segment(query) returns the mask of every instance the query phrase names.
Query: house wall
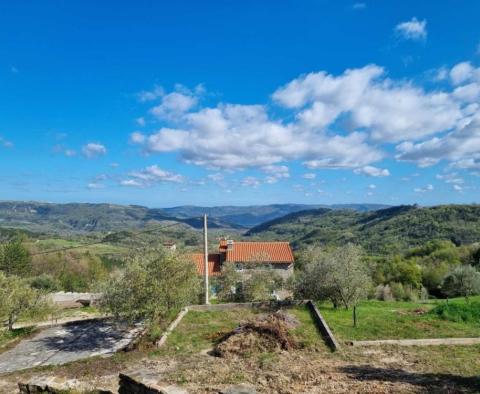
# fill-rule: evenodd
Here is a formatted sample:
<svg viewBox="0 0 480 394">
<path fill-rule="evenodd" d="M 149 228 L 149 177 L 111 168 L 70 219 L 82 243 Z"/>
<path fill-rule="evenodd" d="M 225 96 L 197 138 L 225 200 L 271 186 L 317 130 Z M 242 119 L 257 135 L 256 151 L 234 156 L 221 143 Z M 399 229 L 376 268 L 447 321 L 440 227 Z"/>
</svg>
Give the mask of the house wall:
<svg viewBox="0 0 480 394">
<path fill-rule="evenodd" d="M 284 279 L 288 279 L 289 277 L 293 275 L 293 263 L 278 263 L 262 265 L 262 266 L 258 268 L 254 267 L 259 265 L 255 264 L 255 265 L 248 263 L 235 263 L 242 266 L 244 268 L 240 271 L 245 275 L 249 275 L 249 273 L 269 270 L 273 270 L 275 272 Z"/>
</svg>

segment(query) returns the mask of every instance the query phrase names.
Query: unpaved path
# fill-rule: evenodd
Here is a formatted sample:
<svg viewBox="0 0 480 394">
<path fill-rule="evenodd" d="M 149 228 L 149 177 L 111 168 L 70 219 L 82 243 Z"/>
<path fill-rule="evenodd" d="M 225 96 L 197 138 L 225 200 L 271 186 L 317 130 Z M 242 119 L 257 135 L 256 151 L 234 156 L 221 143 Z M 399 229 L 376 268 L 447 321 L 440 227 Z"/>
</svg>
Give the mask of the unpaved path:
<svg viewBox="0 0 480 394">
<path fill-rule="evenodd" d="M 45 329 L 31 338 L 24 339 L 12 349 L 0 354 L 0 374 L 39 366 L 52 365 L 60 365 L 73 361 L 99 355 L 107 356 L 127 346 L 139 333 L 141 327 L 131 327 L 124 325 L 118 325 L 106 320 L 91 320 L 89 321 L 79 321 Z"/>
</svg>

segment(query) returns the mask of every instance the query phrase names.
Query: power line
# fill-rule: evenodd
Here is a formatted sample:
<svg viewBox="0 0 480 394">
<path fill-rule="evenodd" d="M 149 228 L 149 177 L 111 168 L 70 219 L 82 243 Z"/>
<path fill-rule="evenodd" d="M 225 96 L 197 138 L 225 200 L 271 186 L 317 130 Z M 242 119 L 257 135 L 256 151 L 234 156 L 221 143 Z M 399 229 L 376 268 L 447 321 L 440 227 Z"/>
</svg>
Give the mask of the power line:
<svg viewBox="0 0 480 394">
<path fill-rule="evenodd" d="M 104 238 L 103 240 L 75 246 L 55 249 L 33 253 L 32 252 L 31 256 L 43 255 L 45 254 L 56 253 L 76 249 L 92 246 L 110 242 Z M 137 236 L 141 234 L 154 232 L 160 230 L 182 224 L 185 224 L 181 222 L 176 222 L 171 224 L 160 227 L 154 229 L 150 229 L 141 231 L 139 231 L 135 234 L 131 234 L 131 236 Z"/>
</svg>

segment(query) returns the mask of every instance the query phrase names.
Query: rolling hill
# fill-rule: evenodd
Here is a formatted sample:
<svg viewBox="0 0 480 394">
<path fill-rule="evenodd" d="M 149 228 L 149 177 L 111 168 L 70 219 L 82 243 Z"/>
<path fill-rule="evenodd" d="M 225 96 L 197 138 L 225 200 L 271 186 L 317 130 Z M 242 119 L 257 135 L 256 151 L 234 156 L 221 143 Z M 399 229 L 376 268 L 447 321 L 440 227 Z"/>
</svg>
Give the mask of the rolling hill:
<svg viewBox="0 0 480 394">
<path fill-rule="evenodd" d="M 196 229 L 202 228 L 203 222 L 201 217 L 187 217 L 177 218 L 160 209 L 150 209 L 146 207 L 132 205 L 126 206 L 110 204 L 97 204 L 77 203 L 61 204 L 30 202 L 4 201 L 0 203 L 0 227 L 7 228 L 15 228 L 34 232 L 51 233 L 79 233 L 117 231 L 142 228 L 149 224 L 178 222 Z M 225 223 L 220 220 L 213 219 L 209 221 L 209 228 L 241 228 L 243 227 Z"/>
<path fill-rule="evenodd" d="M 78 203 L 57 204 L 53 203 L 13 201 L 0 201 L 0 227 L 21 229 L 35 232 L 54 233 L 80 233 L 117 231 L 142 228 L 149 224 L 155 223 L 178 222 L 195 229 L 201 229 L 203 225 L 202 215 L 206 212 L 209 216 L 209 228 L 242 231 L 266 221 L 280 217 L 290 213 L 312 208 L 317 206 L 285 204 L 237 207 L 233 206 L 215 207 L 207 207 L 185 206 L 170 208 L 151 208 L 135 205 L 129 205 Z M 349 207 L 363 211 L 377 209 L 383 206 L 364 204 L 356 204 Z"/>
<path fill-rule="evenodd" d="M 382 254 L 402 251 L 406 248 L 420 245 L 427 241 L 434 239 L 443 239 L 450 240 L 458 245 L 480 242 L 480 205 L 444 205 L 434 207 L 400 206 L 369 212 L 361 212 L 350 210 L 334 210 L 325 208 L 293 213 L 262 224 L 251 229 L 246 234 L 251 237 L 285 240 L 290 240 L 296 248 L 310 244 L 333 245 L 341 246 L 348 242 L 361 244 L 368 252 Z"/>
<path fill-rule="evenodd" d="M 289 204 L 272 204 L 270 205 L 240 206 L 223 206 L 209 207 L 187 206 L 181 206 L 170 208 L 165 208 L 162 210 L 173 216 L 181 218 L 195 217 L 199 217 L 205 213 L 211 218 L 227 223 L 244 227 L 249 228 L 274 219 L 296 212 L 321 208 L 340 209 L 350 209 L 363 212 L 381 209 L 388 207 L 387 205 L 375 204 L 345 204 L 323 205 Z"/>
</svg>

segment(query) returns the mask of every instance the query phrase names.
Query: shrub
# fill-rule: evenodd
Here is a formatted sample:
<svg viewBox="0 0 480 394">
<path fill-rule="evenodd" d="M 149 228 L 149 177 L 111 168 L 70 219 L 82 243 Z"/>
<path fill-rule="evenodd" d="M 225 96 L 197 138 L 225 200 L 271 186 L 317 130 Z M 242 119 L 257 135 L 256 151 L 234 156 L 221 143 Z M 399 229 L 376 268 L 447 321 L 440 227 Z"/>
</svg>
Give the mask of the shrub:
<svg viewBox="0 0 480 394">
<path fill-rule="evenodd" d="M 458 322 L 473 322 L 480 323 L 480 302 L 474 302 L 470 303 L 461 304 L 457 303 L 444 303 L 436 307 L 429 312 L 438 316 L 442 319 L 447 320 Z"/>
<path fill-rule="evenodd" d="M 46 290 L 44 291 L 51 292 L 57 291 L 60 289 L 60 285 L 51 275 L 45 274 L 43 274 L 33 278 L 30 283 L 30 286 L 35 289 L 42 290 Z"/>
<path fill-rule="evenodd" d="M 442 286 L 442 290 L 448 297 L 463 296 L 467 298 L 472 295 L 480 294 L 480 273 L 473 267 L 469 265 L 465 266 L 461 266 L 457 267 L 449 274 L 444 278 Z"/>
</svg>

